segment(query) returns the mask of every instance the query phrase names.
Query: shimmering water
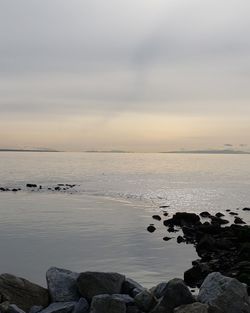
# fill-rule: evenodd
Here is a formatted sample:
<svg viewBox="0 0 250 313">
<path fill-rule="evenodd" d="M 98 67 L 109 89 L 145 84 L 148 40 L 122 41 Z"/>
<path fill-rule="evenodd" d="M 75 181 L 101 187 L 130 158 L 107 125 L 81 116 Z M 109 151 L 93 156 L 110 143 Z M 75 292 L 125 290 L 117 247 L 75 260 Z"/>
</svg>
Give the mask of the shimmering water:
<svg viewBox="0 0 250 313">
<path fill-rule="evenodd" d="M 250 206 L 250 155 L 189 155 L 167 154 L 106 154 L 78 153 L 9 153 L 1 152 L 0 157 L 0 186 L 20 187 L 24 190 L 27 181 L 48 186 L 59 183 L 67 183 L 78 184 L 73 192 L 58 193 L 45 191 L 38 192 L 24 191 L 17 193 L 0 193 L 0 248 L 1 252 L 0 271 L 14 273 L 44 284 L 44 275 L 47 268 L 52 265 L 60 266 L 75 270 L 109 270 L 122 272 L 143 283 L 149 287 L 159 281 L 183 275 L 183 271 L 189 268 L 192 260 L 196 257 L 193 248 L 184 244 L 177 245 L 174 239 L 165 243 L 161 238 L 167 233 L 159 221 L 154 223 L 159 226 L 154 234 L 150 234 L 145 231 L 146 226 L 152 222 L 151 215 L 159 210 L 159 205 L 168 204 L 171 212 L 185 210 L 199 212 L 205 210 L 215 212 L 239 207 Z M 240 214 L 249 223 L 249 214 Z"/>
</svg>

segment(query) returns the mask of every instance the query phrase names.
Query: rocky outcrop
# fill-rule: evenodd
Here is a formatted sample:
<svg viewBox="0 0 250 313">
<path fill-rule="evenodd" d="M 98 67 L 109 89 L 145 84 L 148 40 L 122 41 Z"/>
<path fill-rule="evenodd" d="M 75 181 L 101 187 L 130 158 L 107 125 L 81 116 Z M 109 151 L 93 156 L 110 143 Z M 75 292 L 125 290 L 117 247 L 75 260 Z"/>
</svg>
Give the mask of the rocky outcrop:
<svg viewBox="0 0 250 313">
<path fill-rule="evenodd" d="M 99 295 L 93 297 L 90 310 L 90 313 L 126 313 L 126 306 L 125 302 L 110 295 Z"/>
<path fill-rule="evenodd" d="M 196 302 L 195 303 L 187 305 L 184 305 L 179 307 L 174 310 L 174 313 L 212 313 L 211 308 L 209 311 L 209 307 L 208 305 Z M 214 313 L 216 313 L 215 311 Z"/>
</svg>

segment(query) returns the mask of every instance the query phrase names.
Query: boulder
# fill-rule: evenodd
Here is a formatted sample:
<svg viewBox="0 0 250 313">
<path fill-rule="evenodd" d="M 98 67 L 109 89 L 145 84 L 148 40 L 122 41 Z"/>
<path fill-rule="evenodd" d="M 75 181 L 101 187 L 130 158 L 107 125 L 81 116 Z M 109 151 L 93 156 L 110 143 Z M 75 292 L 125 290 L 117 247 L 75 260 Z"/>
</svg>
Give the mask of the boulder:
<svg viewBox="0 0 250 313">
<path fill-rule="evenodd" d="M 237 280 L 233 278 L 226 277 L 217 272 L 209 274 L 203 283 L 200 289 L 198 297 L 198 301 L 207 304 L 220 310 L 224 313 L 250 313 L 250 305 L 248 297 L 246 285 L 242 284 Z"/>
<path fill-rule="evenodd" d="M 48 290 L 40 286 L 30 282 L 26 279 L 20 278 L 10 274 L 2 274 L 0 277 L 0 295 L 3 301 L 8 301 L 13 304 L 15 304 L 21 309 L 27 312 L 31 309 L 32 306 L 37 305 L 44 307 L 47 307 L 49 303 L 49 297 Z"/>
<path fill-rule="evenodd" d="M 41 311 L 39 312 L 42 313 L 69 313 L 73 312 L 74 308 L 75 308 L 76 302 L 57 302 L 50 304 L 48 307 Z"/>
<path fill-rule="evenodd" d="M 120 299 L 114 298 L 113 296 L 109 295 L 96 295 L 98 296 L 94 296 L 91 303 L 90 313 L 126 313 L 126 306 L 125 302 Z"/>
<path fill-rule="evenodd" d="M 137 282 L 132 279 L 128 278 L 125 278 L 125 282 L 124 280 L 122 287 L 122 292 L 123 294 L 127 294 L 133 297 L 137 294 L 144 290 L 144 287 Z"/>
<path fill-rule="evenodd" d="M 150 289 L 154 296 L 158 299 L 159 299 L 164 296 L 165 290 L 167 286 L 167 282 L 162 282 L 160 283 L 154 287 Z"/>
<path fill-rule="evenodd" d="M 88 301 L 84 298 L 80 298 L 80 299 L 77 304 L 76 304 L 74 308 L 73 313 L 88 313 L 89 311 L 89 306 Z"/>
<path fill-rule="evenodd" d="M 125 306 L 131 306 L 135 304 L 135 302 L 133 298 L 126 294 L 114 294 L 112 295 L 113 299 L 118 299 L 122 301 L 127 305 Z"/>
<path fill-rule="evenodd" d="M 157 302 L 157 301 L 152 292 L 146 289 L 145 289 L 138 294 L 136 296 L 134 299 L 136 304 L 139 308 L 140 309 L 144 312 L 148 312 L 150 311 L 156 306 Z"/>
<path fill-rule="evenodd" d="M 9 305 L 8 309 L 8 313 L 26 313 L 24 311 L 14 304 L 10 304 L 12 305 Z"/>
<path fill-rule="evenodd" d="M 122 287 L 123 284 L 125 280 L 125 276 L 118 273 L 114 273 L 92 272 L 83 272 L 78 276 L 77 281 L 78 288 L 82 296 L 88 299 L 90 299 L 97 295 L 106 294 L 117 294 L 121 293 Z"/>
<path fill-rule="evenodd" d="M 68 270 L 54 267 L 52 267 L 47 271 L 46 276 L 46 278 L 49 292 L 51 300 L 51 302 L 63 302 L 78 301 L 80 298 L 80 296 L 77 285 L 77 279 L 79 275 L 78 273 L 72 272 Z"/>
<path fill-rule="evenodd" d="M 187 305 L 183 305 L 179 307 L 174 310 L 174 313 L 209 313 L 209 307 L 208 305 L 197 302 Z"/>
<path fill-rule="evenodd" d="M 162 300 L 161 300 L 152 312 L 153 313 L 173 313 L 175 308 L 179 307 L 179 306 L 193 303 L 195 300 L 188 288 L 185 284 L 183 280 L 175 278 L 167 283 Z"/>
<path fill-rule="evenodd" d="M 29 312 L 30 313 L 37 313 L 41 311 L 42 309 L 43 311 L 43 307 L 42 306 L 38 306 L 36 305 L 32 307 L 31 308 Z"/>
</svg>

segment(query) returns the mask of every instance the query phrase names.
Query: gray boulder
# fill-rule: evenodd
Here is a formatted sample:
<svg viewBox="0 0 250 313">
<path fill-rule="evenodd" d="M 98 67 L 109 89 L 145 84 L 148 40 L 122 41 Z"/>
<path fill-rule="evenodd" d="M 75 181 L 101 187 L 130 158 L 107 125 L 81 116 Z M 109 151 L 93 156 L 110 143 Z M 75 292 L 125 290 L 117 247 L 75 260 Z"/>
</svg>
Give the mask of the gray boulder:
<svg viewBox="0 0 250 313">
<path fill-rule="evenodd" d="M 163 282 L 161 283 L 160 283 L 154 287 L 150 289 L 151 291 L 157 299 L 159 299 L 164 296 L 166 288 L 167 288 L 167 282 Z"/>
<path fill-rule="evenodd" d="M 135 303 L 134 299 L 130 296 L 126 294 L 114 294 L 111 296 L 115 299 L 118 299 L 122 301 L 127 305 L 125 306 L 130 306 L 135 304 Z"/>
<path fill-rule="evenodd" d="M 14 304 L 26 312 L 30 310 L 32 306 L 37 305 L 44 307 L 47 307 L 49 303 L 49 297 L 48 290 L 25 279 L 17 277 L 13 275 L 7 274 L 2 274 L 0 277 L 0 297 L 3 301 L 7 301 L 12 304 Z"/>
<path fill-rule="evenodd" d="M 200 289 L 198 297 L 198 301 L 209 305 L 219 310 L 224 313 L 250 313 L 250 305 L 248 297 L 247 289 L 246 285 L 242 284 L 238 280 L 221 275 L 220 273 L 216 272 L 209 274 L 203 283 Z"/>
<path fill-rule="evenodd" d="M 167 283 L 166 287 L 164 290 L 163 296 L 161 300 L 160 300 L 158 304 L 152 312 L 155 313 L 173 313 L 174 309 L 182 305 L 190 304 L 194 302 L 195 302 L 195 300 L 187 286 L 185 284 L 183 280 L 179 279 L 173 279 Z"/>
<path fill-rule="evenodd" d="M 90 310 L 90 313 L 126 313 L 126 306 L 125 302 L 110 295 L 99 295 L 93 297 Z"/>
<path fill-rule="evenodd" d="M 86 299 L 84 298 L 80 298 L 80 299 L 77 304 L 76 304 L 74 308 L 73 313 L 88 313 L 89 311 L 89 305 Z"/>
<path fill-rule="evenodd" d="M 153 294 L 149 290 L 145 289 L 138 294 L 136 296 L 134 299 L 134 300 L 136 304 L 139 308 L 140 309 L 144 312 L 148 312 L 150 311 L 156 306 L 157 302 L 157 301 Z"/>
<path fill-rule="evenodd" d="M 122 286 L 124 282 L 125 278 L 125 276 L 118 273 L 113 273 L 93 272 L 85 272 L 80 274 L 77 280 L 78 289 L 79 289 L 81 295 L 86 298 L 90 299 L 97 295 L 106 294 L 120 294 L 122 289 Z"/>
<path fill-rule="evenodd" d="M 39 313 L 69 313 L 73 312 L 74 308 L 75 308 L 76 302 L 55 302 L 51 304 L 46 308 Z"/>
<path fill-rule="evenodd" d="M 174 313 L 209 313 L 209 309 L 208 305 L 197 302 L 195 302 L 195 303 L 187 305 L 183 305 L 179 307 L 174 310 Z"/>
<path fill-rule="evenodd" d="M 144 287 L 132 279 L 128 278 L 125 278 L 125 280 L 122 286 L 122 293 L 124 294 L 128 294 L 133 297 L 134 297 L 139 293 L 145 289 Z"/>
<path fill-rule="evenodd" d="M 57 267 L 52 267 L 47 271 L 46 276 L 46 278 L 49 292 L 51 300 L 51 302 L 65 302 L 78 301 L 80 298 L 80 296 L 77 285 L 77 279 L 79 275 L 80 274 L 65 269 L 55 268 Z"/>
</svg>

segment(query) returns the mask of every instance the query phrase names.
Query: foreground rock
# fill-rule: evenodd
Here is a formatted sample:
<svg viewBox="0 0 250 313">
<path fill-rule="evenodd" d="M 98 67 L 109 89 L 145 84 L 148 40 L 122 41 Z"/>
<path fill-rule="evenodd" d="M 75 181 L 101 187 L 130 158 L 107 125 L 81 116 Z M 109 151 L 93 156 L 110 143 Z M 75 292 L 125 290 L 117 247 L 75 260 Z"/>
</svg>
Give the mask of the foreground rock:
<svg viewBox="0 0 250 313">
<path fill-rule="evenodd" d="M 39 312 L 41 313 L 70 313 L 74 310 L 76 303 L 77 302 L 56 302 L 51 304 L 46 308 L 43 310 Z"/>
<path fill-rule="evenodd" d="M 126 313 L 126 306 L 125 302 L 110 295 L 99 295 L 94 297 L 91 304 L 90 313 Z"/>
<path fill-rule="evenodd" d="M 208 304 L 209 306 L 213 307 L 222 313 L 250 313 L 250 304 L 247 292 L 246 286 L 235 279 L 223 276 L 219 273 L 213 273 L 208 275 L 201 287 L 199 293 L 198 297 L 198 301 L 202 303 Z"/>
<path fill-rule="evenodd" d="M 174 313 L 210 313 L 210 312 L 212 313 L 210 309 L 209 311 L 209 307 L 208 305 L 196 302 L 195 303 L 187 305 L 184 305 L 179 307 L 174 310 Z"/>
<path fill-rule="evenodd" d="M 84 298 L 91 299 L 95 296 L 103 294 L 109 294 L 109 295 L 121 293 L 122 287 L 125 280 L 125 276 L 118 273 L 112 273 L 92 272 L 85 272 L 80 274 L 77 280 L 78 290 L 79 288 L 80 293 Z"/>
<path fill-rule="evenodd" d="M 58 268 L 54 267 L 51 267 L 47 272 L 46 274 L 46 278 L 49 292 L 50 296 L 51 302 L 72 301 L 78 301 L 80 298 L 80 294 L 78 290 L 77 283 L 77 279 L 79 275 L 78 273 L 72 272 L 68 270 Z"/>
<path fill-rule="evenodd" d="M 48 290 L 25 279 L 17 277 L 13 275 L 7 274 L 2 274 L 0 277 L 0 294 L 1 302 L 8 301 L 9 303 L 17 305 L 21 309 L 27 312 L 32 307 L 36 305 L 38 306 L 47 307 L 49 303 L 49 297 Z"/>
</svg>

